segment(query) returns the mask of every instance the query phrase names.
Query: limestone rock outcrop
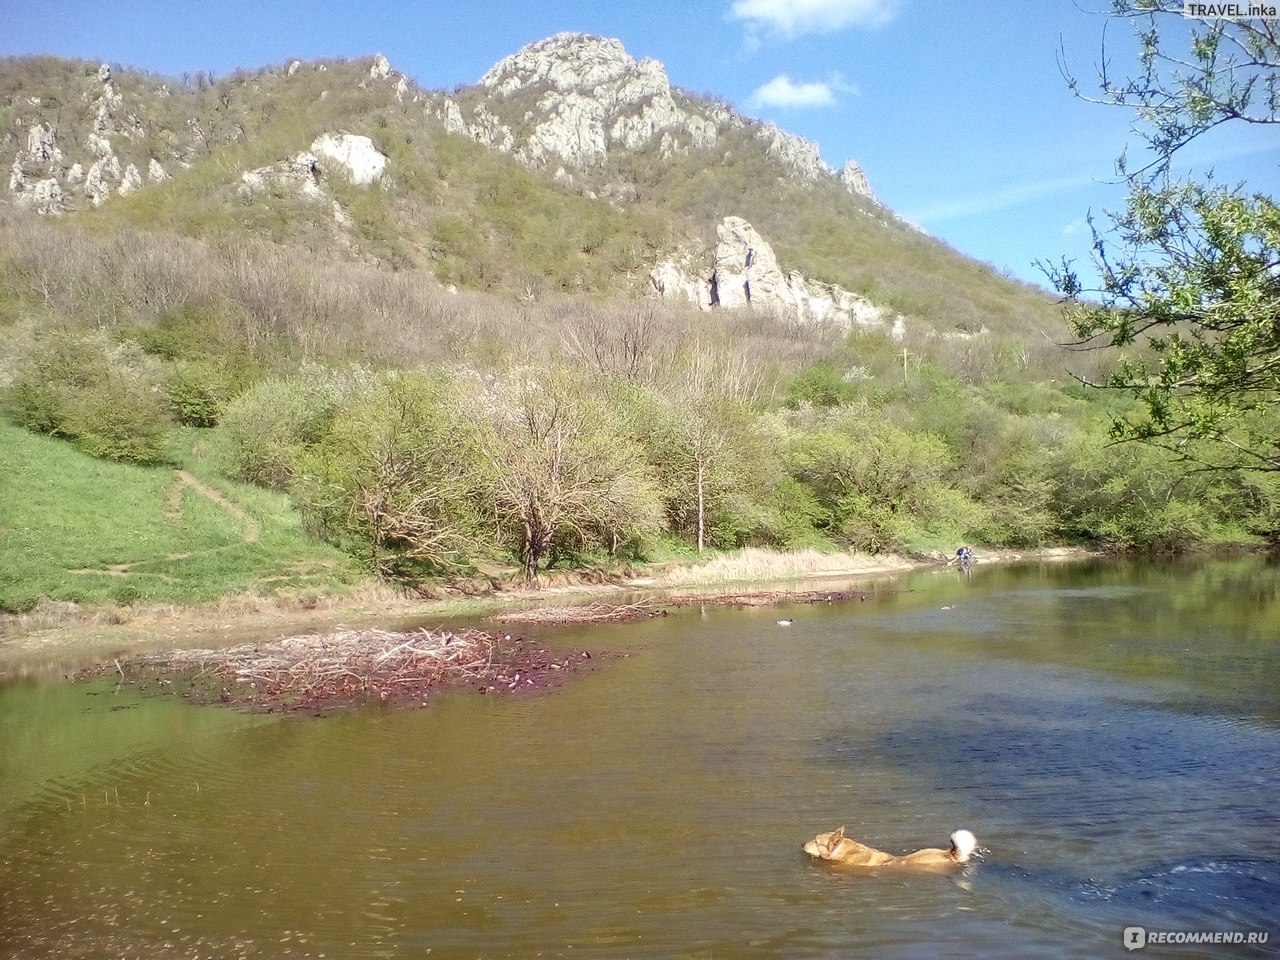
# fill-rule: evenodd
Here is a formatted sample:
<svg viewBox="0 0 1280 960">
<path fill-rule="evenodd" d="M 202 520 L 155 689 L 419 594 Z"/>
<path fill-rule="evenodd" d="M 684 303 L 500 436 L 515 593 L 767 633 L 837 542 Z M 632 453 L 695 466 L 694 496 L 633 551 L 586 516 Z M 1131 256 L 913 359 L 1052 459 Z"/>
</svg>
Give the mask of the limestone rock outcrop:
<svg viewBox="0 0 1280 960">
<path fill-rule="evenodd" d="M 277 163 L 247 171 L 242 174 L 239 189 L 240 195 L 248 199 L 264 193 L 288 195 L 313 200 L 329 199 L 319 182 L 320 177 L 319 162 L 315 155 L 304 151 Z"/>
<path fill-rule="evenodd" d="M 716 147 L 729 130 L 749 129 L 788 176 L 804 181 L 834 180 L 851 191 L 875 200 L 857 163 L 858 177 L 838 174 L 822 160 L 816 144 L 783 131 L 773 124 L 754 121 L 721 104 L 691 97 L 670 85 L 664 66 L 654 59 L 634 60 L 619 41 L 580 33 L 563 33 L 529 45 L 498 63 L 479 80 L 484 99 L 465 108 L 454 97 L 437 97 L 433 111 L 449 132 L 464 134 L 494 149 L 512 154 L 531 167 L 555 169 L 563 164 L 585 170 L 602 165 L 611 152 L 656 148 L 661 159 Z"/>
<path fill-rule="evenodd" d="M 130 163 L 126 165 L 116 192 L 121 196 L 126 196 L 142 188 L 143 182 L 140 172 L 134 164 Z"/>
<path fill-rule="evenodd" d="M 99 69 L 97 79 L 100 85 L 99 94 L 95 102 L 95 116 L 93 122 L 93 133 L 98 134 L 108 134 L 117 132 L 116 118 L 123 104 L 123 97 L 114 87 L 110 66 L 104 63 Z"/>
<path fill-rule="evenodd" d="M 786 282 L 771 248 L 746 220 L 731 216 L 724 219 L 717 227 L 717 242 L 714 258 L 714 268 L 711 280 L 711 299 L 713 304 L 728 309 L 736 309 L 754 304 L 761 307 L 777 305 L 785 299 Z"/>
<path fill-rule="evenodd" d="M 9 194 L 15 205 L 33 207 L 38 213 L 54 215 L 75 209 L 85 201 L 97 207 L 113 196 L 123 196 L 142 188 L 144 181 L 139 165 L 122 159 L 113 148 L 112 140 L 136 140 L 145 134 L 145 126 L 138 116 L 124 113 L 124 96 L 115 88 L 111 67 L 104 63 L 88 80 L 88 85 L 82 92 L 89 132 L 83 144 L 84 154 L 80 160 L 69 161 L 66 155 L 74 148 L 62 145 L 57 127 L 45 120 L 36 120 L 27 125 L 25 146 L 19 146 L 10 169 Z M 139 162 L 146 163 L 152 182 L 168 177 L 155 159 L 143 157 Z M 37 113 L 43 105 L 41 98 L 27 98 L 16 105 Z"/>
<path fill-rule="evenodd" d="M 16 205 L 32 207 L 42 214 L 56 214 L 62 211 L 64 202 L 62 186 L 60 180 L 63 176 L 63 154 L 58 145 L 55 128 L 41 123 L 35 123 L 28 129 L 25 149 L 19 150 L 12 164 L 9 181 L 9 191 Z"/>
<path fill-rule="evenodd" d="M 703 276 L 706 252 L 699 249 L 684 251 L 659 263 L 650 271 L 649 278 L 654 292 L 663 299 L 688 301 L 702 310 L 709 310 L 714 306 L 711 281 Z"/>
<path fill-rule="evenodd" d="M 240 196 L 250 199 L 264 193 L 292 196 L 307 200 L 322 200 L 327 202 L 332 199 L 321 183 L 325 176 L 336 174 L 359 186 L 368 186 L 385 175 L 388 158 L 376 149 L 369 137 L 340 133 L 325 133 L 313 141 L 309 150 L 300 152 L 282 161 L 242 173 L 239 186 Z"/>
<path fill-rule="evenodd" d="M 771 123 L 765 123 L 757 135 L 766 143 L 769 154 L 776 159 L 795 177 L 805 180 L 816 180 L 820 178 L 834 176 L 831 168 L 822 161 L 818 145 L 798 136 L 787 133 Z"/>
<path fill-rule="evenodd" d="M 877 200 L 871 188 L 864 170 L 856 161 L 849 159 L 839 174 L 840 180 L 850 192 L 867 198 L 873 201 Z"/>
<path fill-rule="evenodd" d="M 519 123 L 504 121 L 482 103 L 465 116 L 456 101 L 446 98 L 437 111 L 450 131 L 464 133 L 498 150 L 513 153 L 533 168 L 564 163 L 583 168 L 601 165 L 611 149 L 640 150 L 656 140 L 664 156 L 717 143 L 717 124 L 693 100 L 671 87 L 664 66 L 654 59 L 634 60 L 618 40 L 564 32 L 528 46 L 499 62 L 479 80 L 496 110 L 506 103 L 533 101 L 533 108 L 513 118 Z M 513 127 L 526 125 L 523 121 L 533 121 L 527 134 L 517 138 Z"/>
<path fill-rule="evenodd" d="M 361 80 L 360 87 L 368 89 L 370 85 L 394 79 L 392 88 L 396 101 L 402 103 L 407 99 L 417 102 L 421 99 L 417 94 L 413 94 L 411 85 L 405 75 L 393 69 L 387 58 L 379 53 L 373 57 L 369 67 L 367 80 Z M 324 70 L 323 64 L 318 68 Z"/>
<path fill-rule="evenodd" d="M 653 291 L 662 298 L 690 301 L 702 309 L 758 309 L 806 323 L 832 323 L 847 329 L 855 326 L 886 330 L 897 339 L 904 333 L 904 321 L 863 297 L 834 284 L 808 279 L 796 271 L 783 271 L 771 247 L 746 220 L 730 216 L 717 225 L 717 242 L 714 251 L 686 251 L 656 265 L 649 274 Z"/>
<path fill-rule="evenodd" d="M 325 133 L 311 143 L 310 152 L 322 161 L 327 161 L 338 168 L 353 184 L 361 186 L 369 185 L 382 177 L 386 169 L 388 158 L 376 149 L 370 137 L 341 133 Z"/>
<path fill-rule="evenodd" d="M 115 155 L 110 139 L 97 133 L 90 133 L 87 146 L 94 159 L 86 172 L 83 190 L 85 195 L 93 206 L 98 206 L 105 202 L 122 183 L 123 173 L 119 158 Z"/>
</svg>

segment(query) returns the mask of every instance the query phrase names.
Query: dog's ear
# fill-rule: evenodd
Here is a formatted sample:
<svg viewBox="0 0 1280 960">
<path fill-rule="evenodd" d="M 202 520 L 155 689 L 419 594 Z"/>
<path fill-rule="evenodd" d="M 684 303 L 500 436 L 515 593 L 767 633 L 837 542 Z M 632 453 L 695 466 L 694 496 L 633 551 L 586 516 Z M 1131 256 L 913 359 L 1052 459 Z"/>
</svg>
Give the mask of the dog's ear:
<svg viewBox="0 0 1280 960">
<path fill-rule="evenodd" d="M 842 825 L 830 834 L 826 842 L 825 847 L 828 854 L 833 853 L 843 840 L 845 835 L 845 826 Z"/>
</svg>

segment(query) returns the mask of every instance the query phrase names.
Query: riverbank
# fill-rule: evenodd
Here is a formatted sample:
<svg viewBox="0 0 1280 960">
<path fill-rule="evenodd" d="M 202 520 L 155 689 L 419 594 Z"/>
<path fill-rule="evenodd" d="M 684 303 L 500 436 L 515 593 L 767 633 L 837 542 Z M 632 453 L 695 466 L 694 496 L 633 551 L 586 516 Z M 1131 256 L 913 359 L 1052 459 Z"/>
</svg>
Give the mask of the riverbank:
<svg viewBox="0 0 1280 960">
<path fill-rule="evenodd" d="M 947 564 L 948 557 L 784 552 L 748 550 L 697 564 L 652 568 L 639 575 L 605 582 L 575 583 L 556 577 L 538 586 L 491 589 L 481 594 L 443 591 L 437 599 L 411 598 L 380 584 L 366 584 L 354 592 L 307 598 L 232 596 L 207 604 L 80 607 L 67 604 L 43 606 L 28 614 L 6 617 L 0 624 L 0 680 L 30 673 L 76 669 L 100 659 L 169 649 L 222 648 L 275 637 L 373 627 L 396 629 L 430 623 L 438 627 L 541 608 L 579 608 L 593 604 L 624 605 L 650 599 L 656 603 L 673 604 L 681 598 L 750 593 L 771 595 L 774 602 L 788 602 L 812 583 L 884 578 Z M 979 564 L 1030 561 L 1052 562 L 1083 559 L 1094 554 L 1082 548 L 1061 547 L 1032 550 L 979 550 Z"/>
</svg>

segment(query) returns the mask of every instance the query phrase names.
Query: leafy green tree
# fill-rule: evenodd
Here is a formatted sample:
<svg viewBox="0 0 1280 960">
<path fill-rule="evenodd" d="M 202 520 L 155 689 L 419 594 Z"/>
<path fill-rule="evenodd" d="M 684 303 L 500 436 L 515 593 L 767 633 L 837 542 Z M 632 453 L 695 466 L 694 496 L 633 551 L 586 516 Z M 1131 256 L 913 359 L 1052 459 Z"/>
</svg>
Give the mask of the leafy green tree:
<svg viewBox="0 0 1280 960">
<path fill-rule="evenodd" d="M 483 470 L 478 427 L 466 416 L 447 381 L 412 373 L 388 374 L 369 393 L 354 400 L 338 412 L 323 438 L 302 456 L 295 493 L 310 525 L 328 539 L 367 558 L 374 572 L 385 579 L 410 582 L 425 576 L 459 570 L 485 550 L 493 525 L 485 531 L 488 478 Z"/>
<path fill-rule="evenodd" d="M 1089 290 L 1069 262 L 1047 270 L 1053 282 L 1072 301 L 1068 319 L 1081 342 L 1131 349 L 1106 382 L 1141 399 L 1140 413 L 1114 420 L 1113 437 L 1146 441 L 1209 467 L 1280 471 L 1280 212 L 1273 198 L 1237 185 L 1177 176 L 1173 171 L 1174 156 L 1189 142 L 1224 124 L 1272 125 L 1280 122 L 1280 34 L 1274 19 L 1194 21 L 1182 16 L 1182 0 L 1115 0 L 1116 13 L 1138 23 L 1139 67 L 1134 76 L 1116 80 L 1104 66 L 1098 101 L 1133 109 L 1151 158 L 1134 171 L 1123 157 L 1119 165 L 1130 190 L 1124 209 L 1109 215 L 1110 230 L 1094 230 L 1094 260 L 1101 282 Z M 1164 27 L 1175 23 L 1183 36 L 1171 38 Z"/>
<path fill-rule="evenodd" d="M 1118 549 L 1150 549 L 1173 552 L 1222 538 L 1222 487 L 1212 475 L 1181 470 L 1175 459 L 1155 446 L 1136 444 L 1108 447 L 1103 438 L 1094 432 L 1083 434 L 1063 450 L 1054 495 L 1056 513 L 1061 519 L 1061 532 L 1071 539 L 1095 542 Z"/>
<path fill-rule="evenodd" d="M 963 539 L 987 525 L 987 513 L 958 488 L 956 462 L 945 444 L 932 435 L 907 431 L 862 410 L 848 410 L 797 433 L 788 458 L 794 477 L 809 487 L 826 514 L 825 526 L 833 536 L 855 548 L 872 552 L 926 546 Z"/>
<path fill-rule="evenodd" d="M 733 548 L 750 543 L 780 543 L 790 538 L 783 531 L 790 523 L 776 505 L 778 484 L 785 478 L 768 438 L 761 428 L 758 408 L 764 379 L 758 364 L 750 358 L 697 345 L 677 358 L 663 379 L 632 412 L 631 429 L 660 480 L 665 513 L 672 530 L 690 538 L 700 554 L 710 547 Z"/>
<path fill-rule="evenodd" d="M 1255 472 L 1233 475 L 1235 482 L 1228 497 L 1231 503 L 1231 516 L 1238 519 L 1247 534 L 1265 539 L 1272 548 L 1280 547 L 1280 472 Z"/>
</svg>

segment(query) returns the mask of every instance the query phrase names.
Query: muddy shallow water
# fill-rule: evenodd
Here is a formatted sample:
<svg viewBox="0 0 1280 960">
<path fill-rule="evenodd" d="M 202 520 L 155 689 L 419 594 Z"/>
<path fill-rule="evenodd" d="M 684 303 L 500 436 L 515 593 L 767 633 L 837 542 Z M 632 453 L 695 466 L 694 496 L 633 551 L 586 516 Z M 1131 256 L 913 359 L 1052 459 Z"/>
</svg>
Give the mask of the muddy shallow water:
<svg viewBox="0 0 1280 960">
<path fill-rule="evenodd" d="M 321 718 L 261 716 L 140 697 L 125 688 L 23 682 L 0 690 L 0 957 L 748 957 L 1124 956 L 1123 928 L 1269 933 L 1268 945 L 1149 946 L 1138 956 L 1272 956 L 1280 943 L 1280 844 L 1274 811 L 1280 780 L 1280 570 L 1251 559 L 1207 564 L 1054 565 L 938 571 L 862 584 L 867 602 L 739 610 L 709 607 L 636 623 L 528 630 L 552 646 L 627 652 L 599 671 L 535 698 L 448 695 L 419 710 L 368 709 Z M 955 826 L 971 828 L 991 854 L 959 877 L 840 873 L 805 859 L 800 843 L 843 822 L 851 835 L 894 852 L 942 843 Z"/>
</svg>

